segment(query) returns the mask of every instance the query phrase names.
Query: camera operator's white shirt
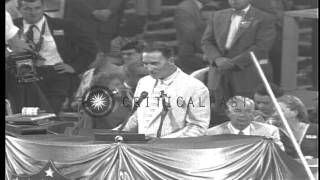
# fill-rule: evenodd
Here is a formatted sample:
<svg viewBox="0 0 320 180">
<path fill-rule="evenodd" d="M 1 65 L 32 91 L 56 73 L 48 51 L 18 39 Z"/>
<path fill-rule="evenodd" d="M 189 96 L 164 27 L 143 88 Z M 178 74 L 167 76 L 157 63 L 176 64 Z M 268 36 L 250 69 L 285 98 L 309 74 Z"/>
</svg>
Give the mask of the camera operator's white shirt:
<svg viewBox="0 0 320 180">
<path fill-rule="evenodd" d="M 63 62 L 63 61 L 60 55 L 57 50 L 56 44 L 53 38 L 49 28 L 48 23 L 46 23 L 46 19 L 44 15 L 41 20 L 35 24 L 37 28 L 33 28 L 34 38 L 34 42 L 37 43 L 40 39 L 40 34 L 43 23 L 45 23 L 45 33 L 44 31 L 43 39 L 43 43 L 42 45 L 39 54 L 46 60 L 40 65 L 55 65 L 55 64 Z M 26 33 L 31 25 L 32 24 L 29 24 L 25 21 L 23 21 L 24 27 L 24 34 Z"/>
</svg>

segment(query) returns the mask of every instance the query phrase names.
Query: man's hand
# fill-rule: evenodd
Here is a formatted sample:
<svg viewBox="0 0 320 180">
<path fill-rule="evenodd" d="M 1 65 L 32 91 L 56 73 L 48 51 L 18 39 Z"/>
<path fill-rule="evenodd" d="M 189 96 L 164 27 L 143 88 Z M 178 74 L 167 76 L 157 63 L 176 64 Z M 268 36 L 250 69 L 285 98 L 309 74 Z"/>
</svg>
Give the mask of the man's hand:
<svg viewBox="0 0 320 180">
<path fill-rule="evenodd" d="M 102 10 L 96 10 L 92 12 L 94 13 L 92 13 L 97 20 L 105 22 L 108 21 L 109 18 L 112 12 L 110 12 L 112 11 L 108 9 L 104 9 Z"/>
<path fill-rule="evenodd" d="M 8 39 L 8 43 L 12 52 L 22 52 L 27 51 L 29 50 L 30 52 L 31 48 L 30 45 L 23 41 L 19 39 L 17 35 L 15 36 L 9 40 Z"/>
<path fill-rule="evenodd" d="M 235 66 L 233 65 L 235 64 L 231 63 L 231 59 L 229 58 L 224 57 L 220 57 L 215 60 L 215 64 L 217 65 L 218 69 L 219 70 L 223 71 L 231 69 Z"/>
<path fill-rule="evenodd" d="M 57 70 L 59 74 L 66 73 L 75 73 L 75 71 L 73 67 L 67 64 L 63 63 L 58 63 L 54 65 L 54 69 L 56 72 Z"/>
</svg>

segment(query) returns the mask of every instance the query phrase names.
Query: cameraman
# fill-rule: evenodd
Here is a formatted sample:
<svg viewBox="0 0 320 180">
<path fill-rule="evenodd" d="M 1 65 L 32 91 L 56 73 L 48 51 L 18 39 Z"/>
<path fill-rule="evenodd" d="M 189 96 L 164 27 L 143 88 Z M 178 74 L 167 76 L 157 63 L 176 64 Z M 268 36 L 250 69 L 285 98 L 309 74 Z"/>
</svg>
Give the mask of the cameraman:
<svg viewBox="0 0 320 180">
<path fill-rule="evenodd" d="M 23 17 L 14 20 L 14 24 L 22 30 L 21 34 L 32 47 L 32 51 L 39 55 L 34 61 L 39 76 L 43 78 L 37 83 L 44 94 L 51 107 L 55 113 L 59 113 L 61 107 L 64 101 L 72 87 L 73 83 L 78 80 L 76 75 L 86 70 L 91 62 L 94 60 L 97 50 L 95 43 L 85 34 L 70 22 L 63 19 L 52 18 L 44 14 L 44 0 L 18 0 L 18 9 Z"/>
</svg>

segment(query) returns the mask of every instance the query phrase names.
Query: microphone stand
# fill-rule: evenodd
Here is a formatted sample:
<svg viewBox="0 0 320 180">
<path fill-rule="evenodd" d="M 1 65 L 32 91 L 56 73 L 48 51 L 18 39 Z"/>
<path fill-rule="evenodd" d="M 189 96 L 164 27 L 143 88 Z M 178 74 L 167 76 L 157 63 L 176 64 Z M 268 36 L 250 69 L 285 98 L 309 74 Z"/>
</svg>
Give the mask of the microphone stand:
<svg viewBox="0 0 320 180">
<path fill-rule="evenodd" d="M 162 89 L 160 97 L 162 98 L 162 103 L 163 109 L 161 113 L 160 112 L 161 116 L 160 123 L 159 127 L 157 131 L 157 138 L 160 138 L 161 137 L 161 133 L 163 124 L 163 122 L 167 114 L 169 109 L 166 103 L 165 99 L 166 93 L 165 95 L 163 90 Z"/>
</svg>

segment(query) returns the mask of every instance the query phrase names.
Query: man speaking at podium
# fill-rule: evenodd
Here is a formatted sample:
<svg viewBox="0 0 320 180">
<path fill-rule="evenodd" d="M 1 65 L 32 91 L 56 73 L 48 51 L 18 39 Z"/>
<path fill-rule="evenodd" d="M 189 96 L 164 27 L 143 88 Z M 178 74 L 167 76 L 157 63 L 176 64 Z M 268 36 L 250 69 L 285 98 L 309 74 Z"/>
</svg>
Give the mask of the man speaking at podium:
<svg viewBox="0 0 320 180">
<path fill-rule="evenodd" d="M 165 138 L 188 137 L 199 136 L 204 135 L 208 127 L 210 119 L 210 113 L 209 92 L 206 86 L 196 79 L 186 74 L 174 65 L 171 48 L 167 44 L 160 42 L 152 42 L 145 44 L 144 49 L 142 52 L 142 61 L 147 70 L 149 75 L 144 77 L 139 80 L 135 93 L 135 105 L 133 109 L 132 115 L 123 129 L 125 131 L 137 132 L 141 134 L 144 134 L 149 137 Z"/>
</svg>

